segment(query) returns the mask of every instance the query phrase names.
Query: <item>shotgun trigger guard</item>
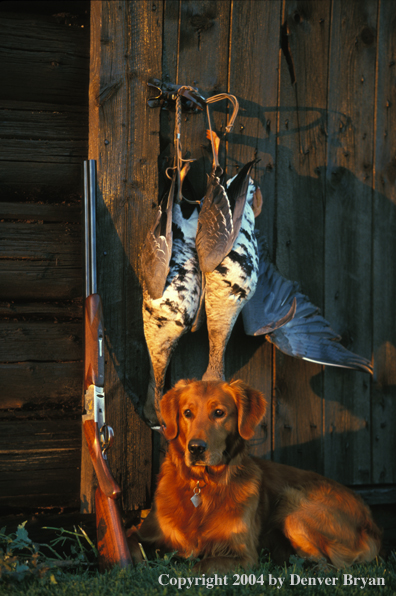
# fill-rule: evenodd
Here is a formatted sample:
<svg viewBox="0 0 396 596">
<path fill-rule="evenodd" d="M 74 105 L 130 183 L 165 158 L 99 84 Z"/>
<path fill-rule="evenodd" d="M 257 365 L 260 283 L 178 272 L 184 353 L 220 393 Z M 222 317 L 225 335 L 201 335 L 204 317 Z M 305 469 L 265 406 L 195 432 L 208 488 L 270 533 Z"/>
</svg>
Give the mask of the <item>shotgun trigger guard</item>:
<svg viewBox="0 0 396 596">
<path fill-rule="evenodd" d="M 108 449 L 112 446 L 114 439 L 114 432 L 112 427 L 106 424 L 104 424 L 100 429 L 100 437 L 102 453 L 104 459 L 107 459 L 107 453 Z"/>
<path fill-rule="evenodd" d="M 160 107 L 171 111 L 175 111 L 176 101 L 177 96 L 180 95 L 182 100 L 181 103 L 183 112 L 188 113 L 197 113 L 203 110 L 206 104 L 205 98 L 201 96 L 197 88 L 186 88 L 183 86 L 167 82 L 158 80 L 160 79 L 150 78 L 147 84 L 150 90 L 154 91 L 156 95 L 154 95 L 147 100 L 149 107 Z"/>
</svg>

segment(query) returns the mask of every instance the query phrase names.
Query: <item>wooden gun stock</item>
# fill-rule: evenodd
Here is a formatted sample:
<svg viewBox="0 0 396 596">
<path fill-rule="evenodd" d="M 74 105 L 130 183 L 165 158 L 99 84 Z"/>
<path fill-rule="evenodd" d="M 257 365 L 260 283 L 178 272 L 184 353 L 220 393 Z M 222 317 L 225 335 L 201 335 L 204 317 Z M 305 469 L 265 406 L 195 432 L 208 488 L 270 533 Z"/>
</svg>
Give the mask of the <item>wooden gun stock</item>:
<svg viewBox="0 0 396 596">
<path fill-rule="evenodd" d="M 86 420 L 83 424 L 84 432 L 88 448 L 98 481 L 100 489 L 106 497 L 114 499 L 118 498 L 122 492 L 112 476 L 108 466 L 102 454 L 98 425 L 94 420 Z"/>
<path fill-rule="evenodd" d="M 125 567 L 132 564 L 132 561 L 126 538 L 125 532 L 117 503 L 114 499 L 108 497 L 97 487 L 95 495 L 96 523 L 97 529 L 97 541 L 99 565 L 100 571 L 104 571 L 109 569 L 116 565 L 121 567 Z"/>
<path fill-rule="evenodd" d="M 119 508 L 117 502 L 121 491 L 111 474 L 102 454 L 98 426 L 94 420 L 86 420 L 83 425 L 86 439 L 92 462 L 95 470 L 99 485 L 95 493 L 96 526 L 97 531 L 98 562 L 100 571 L 105 571 L 116 565 L 123 567 L 131 565 L 132 561 Z"/>
</svg>

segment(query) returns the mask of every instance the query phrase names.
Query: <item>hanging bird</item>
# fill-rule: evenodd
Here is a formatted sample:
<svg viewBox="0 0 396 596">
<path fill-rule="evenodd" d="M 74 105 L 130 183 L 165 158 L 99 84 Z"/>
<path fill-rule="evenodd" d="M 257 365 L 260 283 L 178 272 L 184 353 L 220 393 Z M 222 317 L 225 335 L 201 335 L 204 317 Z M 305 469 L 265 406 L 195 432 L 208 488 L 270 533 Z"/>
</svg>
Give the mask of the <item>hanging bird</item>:
<svg viewBox="0 0 396 596">
<path fill-rule="evenodd" d="M 270 260 L 264 238 L 258 242 L 259 256 L 259 265 L 258 280 L 255 294 L 243 309 L 242 313 L 245 333 L 249 335 L 265 335 L 268 340 L 284 353 L 299 358 L 321 364 L 354 369 L 374 373 L 370 361 L 349 351 L 339 343 L 341 337 L 332 330 L 329 323 L 319 314 L 319 308 L 313 305 L 306 296 L 299 292 L 298 284 L 287 280 L 282 277 Z M 281 325 L 273 324 L 277 320 Z"/>
<path fill-rule="evenodd" d="M 165 196 L 158 207 L 156 218 L 152 227 L 149 231 L 142 249 L 141 260 L 141 267 L 143 272 L 145 288 L 151 299 L 157 299 L 162 296 L 169 271 L 169 264 L 172 252 L 173 237 L 172 230 L 172 217 L 175 188 L 176 175 L 173 175 L 170 189 L 167 196 Z"/>
<path fill-rule="evenodd" d="M 257 242 L 254 233 L 254 222 L 255 218 L 252 206 L 257 190 L 250 176 L 251 170 L 256 161 L 252 161 L 245 165 L 236 176 L 227 183 L 226 188 L 221 184 L 218 175 L 218 149 L 219 143 L 217 135 L 210 133 L 214 158 L 212 172 L 208 179 L 207 189 L 199 216 L 196 243 L 200 267 L 205 277 L 205 307 L 209 339 L 209 364 L 202 380 L 224 379 L 224 354 L 232 330 L 239 313 L 253 294 L 257 283 L 258 263 Z"/>
<path fill-rule="evenodd" d="M 159 402 L 162 397 L 166 372 L 170 359 L 180 337 L 192 327 L 198 309 L 201 292 L 201 277 L 195 245 L 195 239 L 198 220 L 198 211 L 195 207 L 190 217 L 184 217 L 181 204 L 173 203 L 173 195 L 172 200 L 168 200 L 166 208 L 161 211 L 163 230 L 168 230 L 168 236 L 159 237 L 160 226 L 157 218 L 146 240 L 142 264 L 144 280 L 143 287 L 143 320 L 145 337 L 150 357 L 150 376 L 146 401 L 143 412 L 151 427 L 157 425 L 159 420 Z M 165 279 L 162 293 L 154 285 L 159 283 Z M 188 168 L 182 170 L 181 183 L 186 175 Z M 151 255 L 157 261 L 152 265 L 147 256 Z M 172 253 L 167 265 L 164 255 Z M 175 186 L 172 180 L 170 193 L 175 192 Z M 169 240 L 163 240 L 172 237 L 172 247 L 169 251 Z M 156 272 L 156 280 L 153 284 L 153 271 Z M 153 285 L 155 291 L 153 296 L 150 290 Z M 169 231 L 169 220 L 171 221 L 171 237 Z"/>
</svg>

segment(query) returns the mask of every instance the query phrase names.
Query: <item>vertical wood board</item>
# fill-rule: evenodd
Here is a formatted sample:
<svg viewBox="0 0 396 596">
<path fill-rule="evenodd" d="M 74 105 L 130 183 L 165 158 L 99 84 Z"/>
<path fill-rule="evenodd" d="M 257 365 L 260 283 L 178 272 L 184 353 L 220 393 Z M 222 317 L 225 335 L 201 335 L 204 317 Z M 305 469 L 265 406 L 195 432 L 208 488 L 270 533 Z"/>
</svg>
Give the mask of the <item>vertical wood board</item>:
<svg viewBox="0 0 396 596">
<path fill-rule="evenodd" d="M 255 158 L 261 160 L 255 165 L 252 176 L 260 187 L 263 195 L 263 205 L 262 212 L 256 220 L 256 226 L 266 238 L 268 244 L 272 247 L 274 211 L 275 205 L 275 172 L 274 168 L 276 145 L 279 40 L 280 26 L 280 4 L 264 2 L 244 2 L 237 0 L 232 3 L 228 84 L 228 91 L 238 98 L 240 108 L 233 132 L 227 135 L 227 177 L 233 177 L 245 163 Z M 272 437 L 272 404 L 273 350 L 271 345 L 262 338 L 251 338 L 244 333 L 241 316 L 234 329 L 229 342 L 226 355 L 226 378 L 241 379 L 263 392 L 267 400 L 267 412 L 251 443 L 251 452 L 257 455 L 271 457 Z"/>
<path fill-rule="evenodd" d="M 396 435 L 394 431 L 394 421 L 396 417 L 396 320 L 395 313 L 396 295 L 395 272 L 396 238 L 396 109 L 396 4 L 390 0 L 380 0 L 379 8 L 377 63 L 376 132 L 375 173 L 374 186 L 373 221 L 373 351 L 375 367 L 375 381 L 373 385 L 371 429 L 372 435 L 372 483 L 389 483 L 396 481 L 396 463 L 394 455 L 396 451 Z"/>
<path fill-rule="evenodd" d="M 281 41 L 279 121 L 276 167 L 277 195 L 275 228 L 275 244 L 276 263 L 281 273 L 288 279 L 298 281 L 304 294 L 318 307 L 322 307 L 324 286 L 323 255 L 324 208 L 325 196 L 324 174 L 326 166 L 326 133 L 325 129 L 327 109 L 328 55 L 330 20 L 330 1 L 321 2 L 288 0 L 284 3 L 281 30 Z M 316 364 L 286 357 L 276 349 L 275 394 L 276 399 L 275 450 L 275 460 L 323 472 L 323 406 L 322 367 Z"/>
<path fill-rule="evenodd" d="M 230 23 L 230 0 L 219 3 L 213 0 L 198 1 L 188 0 L 181 3 L 179 26 L 179 52 L 177 62 L 177 83 L 197 86 L 205 98 L 227 90 L 227 82 Z M 192 165 L 188 177 L 198 200 L 204 196 L 206 189 L 206 176 L 211 170 L 212 155 L 209 142 L 206 138 L 207 120 L 205 112 L 182 117 L 182 148 L 197 160 Z M 208 340 L 206 326 L 199 331 L 182 338 L 170 364 L 171 385 L 181 378 L 201 378 L 208 364 Z M 211 105 L 210 111 L 213 129 L 219 133 L 226 125 L 226 102 Z M 177 51 L 176 38 L 171 40 L 169 36 L 164 40 L 168 43 L 173 42 L 173 50 L 166 48 L 166 54 Z M 220 155 L 224 167 L 225 143 L 223 141 Z M 171 123 L 171 141 L 173 144 L 173 117 Z"/>
<path fill-rule="evenodd" d="M 134 410 L 134 404 L 145 399 L 148 360 L 145 347 L 141 313 L 141 294 L 139 264 L 139 250 L 154 215 L 152 204 L 157 198 L 157 164 L 153 156 L 159 154 L 159 112 L 147 109 L 147 81 L 150 76 L 161 76 L 162 3 L 111 2 L 103 1 L 101 5 L 101 17 L 97 6 L 93 14 L 101 20 L 101 27 L 96 23 L 93 28 L 97 38 L 90 41 L 100 56 L 95 53 L 92 69 L 90 99 L 92 107 L 90 123 L 90 155 L 97 155 L 98 177 L 98 216 L 97 227 L 100 244 L 98 248 L 99 291 L 103 299 L 106 336 L 106 408 L 108 422 L 114 427 L 116 440 L 109 456 L 111 469 L 122 490 L 124 507 L 128 509 L 147 506 L 151 483 L 151 432 Z M 98 70 L 100 74 L 100 87 L 97 91 Z"/>
<path fill-rule="evenodd" d="M 333 2 L 329 74 L 328 163 L 327 176 L 325 238 L 325 314 L 328 319 L 336 322 L 335 330 L 341 335 L 347 348 L 369 358 L 371 354 L 371 284 L 372 198 L 374 143 L 374 118 L 377 2 L 355 0 L 347 3 Z M 369 376 L 365 373 L 326 369 L 325 374 L 325 450 L 324 471 L 328 475 L 351 485 L 371 482 L 371 446 L 369 425 L 371 413 Z"/>
</svg>

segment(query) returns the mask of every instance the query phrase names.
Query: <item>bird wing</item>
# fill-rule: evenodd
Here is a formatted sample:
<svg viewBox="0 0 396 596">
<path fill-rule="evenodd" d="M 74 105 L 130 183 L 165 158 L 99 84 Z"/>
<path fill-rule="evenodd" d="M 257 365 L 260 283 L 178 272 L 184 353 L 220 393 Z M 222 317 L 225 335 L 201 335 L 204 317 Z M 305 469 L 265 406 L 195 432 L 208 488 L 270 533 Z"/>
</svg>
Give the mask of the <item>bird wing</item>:
<svg viewBox="0 0 396 596">
<path fill-rule="evenodd" d="M 221 185 L 217 177 L 213 175 L 208 178 L 208 185 L 199 217 L 196 244 L 201 270 L 205 273 L 213 271 L 222 261 L 232 249 L 240 230 L 245 207 L 251 169 L 257 160 L 253 160 L 243 166 L 236 176 L 227 183 L 227 190 Z"/>
<path fill-rule="evenodd" d="M 258 282 L 254 296 L 247 303 L 242 312 L 245 332 L 249 335 L 259 335 L 266 334 L 266 339 L 286 354 L 325 365 L 329 365 L 362 370 L 373 374 L 373 369 L 369 360 L 351 352 L 339 343 L 341 338 L 331 327 L 328 321 L 320 315 L 319 308 L 310 302 L 307 296 L 300 292 L 298 284 L 285 279 L 271 262 L 265 237 L 258 238 L 259 266 Z"/>
<path fill-rule="evenodd" d="M 209 176 L 207 189 L 199 216 L 196 239 L 196 245 L 201 271 L 205 273 L 211 272 L 220 264 L 227 252 L 226 252 L 233 229 L 232 217 L 229 200 L 223 186 L 215 176 Z"/>
<path fill-rule="evenodd" d="M 245 334 L 256 336 L 273 332 L 276 329 L 286 324 L 295 315 L 296 307 L 296 289 L 295 284 L 282 277 L 270 261 L 259 260 L 259 267 L 258 280 L 254 296 L 247 302 L 242 312 Z"/>
<path fill-rule="evenodd" d="M 257 286 L 254 295 L 243 308 L 242 312 L 245 334 L 256 336 L 269 333 L 286 324 L 295 315 L 296 307 L 297 283 L 286 280 L 271 262 L 269 256 L 265 238 L 261 237 L 258 242 L 259 265 Z"/>
<path fill-rule="evenodd" d="M 172 230 L 172 212 L 175 187 L 175 176 L 173 176 L 170 190 L 166 199 L 166 206 L 163 207 L 164 200 L 158 208 L 157 215 L 152 228 L 149 230 L 144 243 L 141 258 L 141 265 L 145 287 L 152 299 L 157 299 L 162 297 L 166 281 L 169 271 L 169 265 L 172 252 L 173 239 Z"/>
<path fill-rule="evenodd" d="M 338 342 L 342 339 L 333 330 L 327 320 L 319 314 L 318 309 L 310 303 L 306 296 L 299 294 L 297 298 L 297 309 L 294 317 L 282 327 L 267 335 L 266 338 L 283 352 L 292 356 L 324 365 L 328 365 L 365 371 L 373 374 L 373 369 L 369 360 L 348 350 Z"/>
<path fill-rule="evenodd" d="M 227 185 L 227 194 L 232 214 L 233 226 L 233 230 L 228 243 L 224 257 L 229 253 L 232 248 L 239 233 L 241 225 L 246 202 L 250 173 L 253 166 L 257 160 L 254 160 L 244 165 L 238 173 Z"/>
</svg>

